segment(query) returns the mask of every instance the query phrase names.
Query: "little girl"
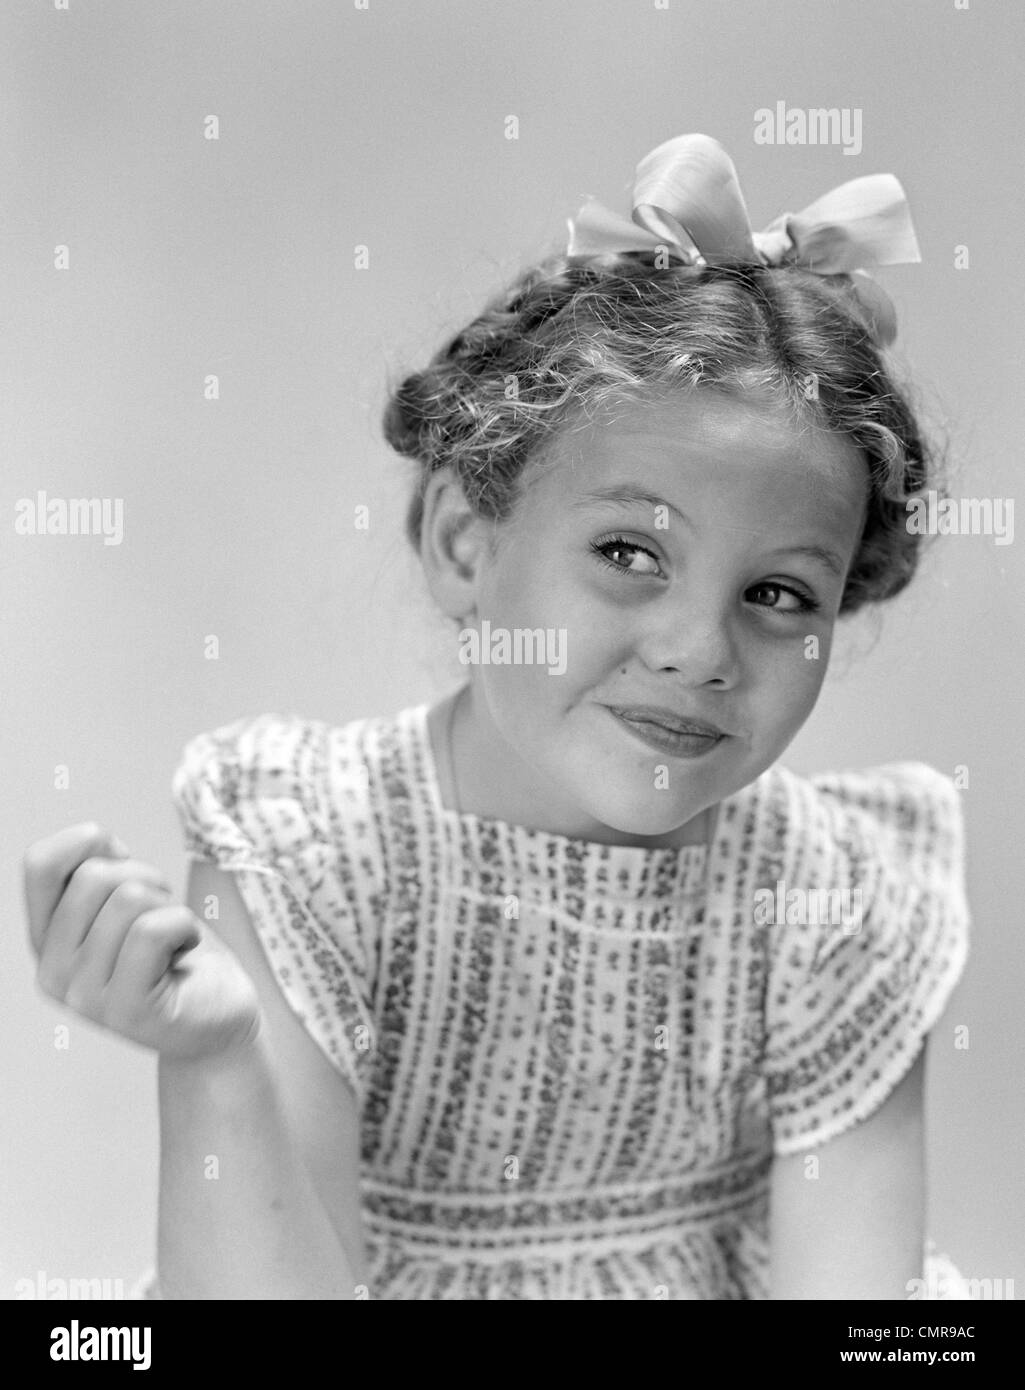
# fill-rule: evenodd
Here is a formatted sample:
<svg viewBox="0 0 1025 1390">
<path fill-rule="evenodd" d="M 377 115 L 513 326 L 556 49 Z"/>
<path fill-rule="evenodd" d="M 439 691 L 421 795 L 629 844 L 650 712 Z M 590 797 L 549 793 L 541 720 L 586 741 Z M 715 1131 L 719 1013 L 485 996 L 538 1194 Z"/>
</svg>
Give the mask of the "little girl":
<svg viewBox="0 0 1025 1390">
<path fill-rule="evenodd" d="M 159 1052 L 161 1159 L 157 1273 L 145 1292 L 172 1298 L 590 1299 L 896 1299 L 961 1296 L 958 1271 L 925 1240 L 922 1102 L 925 1041 L 965 966 L 967 927 L 959 798 L 948 778 L 918 761 L 802 778 L 778 761 L 815 706 L 838 618 L 901 592 L 914 576 L 921 538 L 906 528 L 906 499 L 936 485 L 929 449 L 882 352 L 895 333 L 891 303 L 861 267 L 919 258 L 899 186 L 889 174 L 857 181 L 752 235 L 731 162 L 713 139 L 686 135 L 659 147 L 639 165 L 632 223 L 591 203 L 573 227 L 569 250 L 531 269 L 390 397 L 385 437 L 422 470 L 406 525 L 437 606 L 457 627 L 468 681 L 440 703 L 339 725 L 273 714 L 239 720 L 189 741 L 173 785 L 193 866 L 184 905 L 161 875 L 95 826 L 75 826 L 32 847 L 26 861 L 28 911 L 42 988 L 81 1013 Z"/>
</svg>

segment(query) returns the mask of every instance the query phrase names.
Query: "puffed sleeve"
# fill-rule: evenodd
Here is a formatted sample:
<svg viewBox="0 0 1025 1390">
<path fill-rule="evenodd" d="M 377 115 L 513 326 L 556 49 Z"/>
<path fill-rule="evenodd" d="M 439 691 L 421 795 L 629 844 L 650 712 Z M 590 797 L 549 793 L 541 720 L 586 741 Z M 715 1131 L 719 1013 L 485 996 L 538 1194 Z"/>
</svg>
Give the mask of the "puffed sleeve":
<svg viewBox="0 0 1025 1390">
<path fill-rule="evenodd" d="M 373 992 L 377 931 L 381 916 L 384 874 L 368 805 L 366 764 L 359 758 L 359 722 L 338 728 L 290 716 L 265 715 L 239 720 L 193 738 L 184 748 L 172 782 L 172 797 L 181 821 L 187 855 L 232 872 L 273 974 L 287 1002 L 329 1060 L 348 1081 L 362 1103 L 374 1041 Z"/>
<path fill-rule="evenodd" d="M 893 763 L 858 773 L 824 774 L 792 782 L 790 815 L 804 847 L 788 868 L 798 910 L 775 914 L 766 997 L 766 1079 L 775 1153 L 786 1154 L 822 1144 L 875 1111 L 910 1069 L 927 1034 L 940 1017 L 963 970 L 968 950 L 969 915 L 964 884 L 964 835 L 959 795 L 951 780 L 923 763 Z"/>
</svg>

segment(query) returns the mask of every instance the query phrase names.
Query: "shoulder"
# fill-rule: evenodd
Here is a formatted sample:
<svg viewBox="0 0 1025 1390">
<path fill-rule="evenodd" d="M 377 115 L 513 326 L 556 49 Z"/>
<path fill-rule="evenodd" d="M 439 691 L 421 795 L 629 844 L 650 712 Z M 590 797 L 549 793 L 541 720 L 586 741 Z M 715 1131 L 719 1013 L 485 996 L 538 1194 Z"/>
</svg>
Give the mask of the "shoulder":
<svg viewBox="0 0 1025 1390">
<path fill-rule="evenodd" d="M 220 832 L 220 847 L 244 849 L 258 825 L 299 813 L 310 827 L 322 824 L 327 808 L 327 793 L 339 770 L 344 778 L 351 778 L 358 768 L 359 736 L 358 724 L 335 729 L 324 722 L 290 714 L 265 713 L 238 719 L 192 736 L 183 746 L 172 780 L 172 796 L 189 829 L 203 826 Z M 340 754 L 341 769 L 331 765 Z"/>
<path fill-rule="evenodd" d="M 928 850 L 938 848 L 961 830 L 961 798 L 951 778 L 925 762 L 906 761 L 885 764 L 861 771 L 827 772 L 814 775 L 809 781 L 822 800 L 850 814 L 860 814 L 901 848 L 918 847 Z"/>
<path fill-rule="evenodd" d="M 256 849 L 284 856 L 315 841 L 322 844 L 369 843 L 376 806 L 411 712 L 394 715 L 363 717 L 339 725 L 293 713 L 270 712 L 246 716 L 193 735 L 184 743 L 172 779 L 172 798 L 184 825 L 187 849 L 222 863 L 247 860 Z"/>
<path fill-rule="evenodd" d="M 951 778 L 925 762 L 903 760 L 858 770 L 821 772 L 803 776 L 777 765 L 769 777 L 770 801 L 776 806 L 788 862 L 799 875 L 854 877 L 870 888 L 874 879 L 896 875 L 921 885 L 954 885 L 963 874 L 965 837 L 961 797 Z"/>
<path fill-rule="evenodd" d="M 268 713 L 240 718 L 194 735 L 184 745 L 171 783 L 189 857 L 232 875 L 246 920 L 216 912 L 229 944 L 264 987 L 264 1006 L 274 1012 L 296 1073 L 312 1065 L 270 987 L 272 981 L 318 1047 L 360 1098 L 364 1095 L 373 1056 L 375 990 L 381 971 L 383 928 L 389 893 L 389 824 L 382 808 L 390 803 L 389 772 L 401 747 L 406 715 L 369 717 L 338 725 L 293 714 Z M 196 907 L 222 890 L 204 869 L 194 870 Z"/>
<path fill-rule="evenodd" d="M 901 761 L 857 771 L 820 773 L 805 778 L 778 767 L 772 770 L 769 799 L 784 837 L 777 882 L 771 885 L 759 918 L 770 959 L 766 1009 L 769 1042 L 766 1060 L 778 1152 L 789 1152 L 826 1139 L 872 1112 L 910 1068 L 929 1030 L 935 1025 L 963 971 L 968 952 L 970 918 L 964 882 L 963 825 L 959 793 L 950 778 L 925 763 Z"/>
</svg>

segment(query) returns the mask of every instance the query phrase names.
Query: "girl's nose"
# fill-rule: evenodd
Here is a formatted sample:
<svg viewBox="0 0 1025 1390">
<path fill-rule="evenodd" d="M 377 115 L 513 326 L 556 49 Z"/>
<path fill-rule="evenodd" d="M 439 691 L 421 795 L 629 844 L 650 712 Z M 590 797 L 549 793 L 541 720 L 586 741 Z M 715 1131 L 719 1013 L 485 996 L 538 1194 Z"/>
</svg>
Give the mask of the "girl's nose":
<svg viewBox="0 0 1025 1390">
<path fill-rule="evenodd" d="M 644 632 L 638 643 L 638 653 L 650 670 L 676 672 L 690 685 L 714 685 L 719 688 L 730 688 L 739 681 L 739 648 L 727 614 L 708 601 L 659 605 L 660 612 L 652 611 Z"/>
</svg>

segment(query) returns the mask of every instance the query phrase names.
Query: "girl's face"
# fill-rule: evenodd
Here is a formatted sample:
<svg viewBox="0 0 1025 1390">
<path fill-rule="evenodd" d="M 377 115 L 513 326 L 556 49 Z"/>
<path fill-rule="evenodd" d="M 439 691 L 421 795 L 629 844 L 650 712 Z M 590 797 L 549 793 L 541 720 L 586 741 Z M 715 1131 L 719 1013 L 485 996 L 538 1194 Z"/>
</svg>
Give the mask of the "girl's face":
<svg viewBox="0 0 1025 1390">
<path fill-rule="evenodd" d="M 471 693 L 461 717 L 462 761 L 455 766 L 474 810 L 558 833 L 628 843 L 683 843 L 693 837 L 695 818 L 760 775 L 779 757 L 812 711 L 825 675 L 844 579 L 860 536 L 867 493 L 867 467 L 861 452 L 842 436 L 807 425 L 798 430 L 779 413 L 706 389 L 625 405 L 561 434 L 533 475 L 513 516 L 497 528 L 494 549 L 483 549 L 472 579 L 473 614 L 463 622 L 485 636 L 470 665 Z M 665 728 L 690 723 L 721 730 L 721 736 L 675 736 Z M 516 632 L 544 629 L 547 645 L 516 641 Z"/>
</svg>

